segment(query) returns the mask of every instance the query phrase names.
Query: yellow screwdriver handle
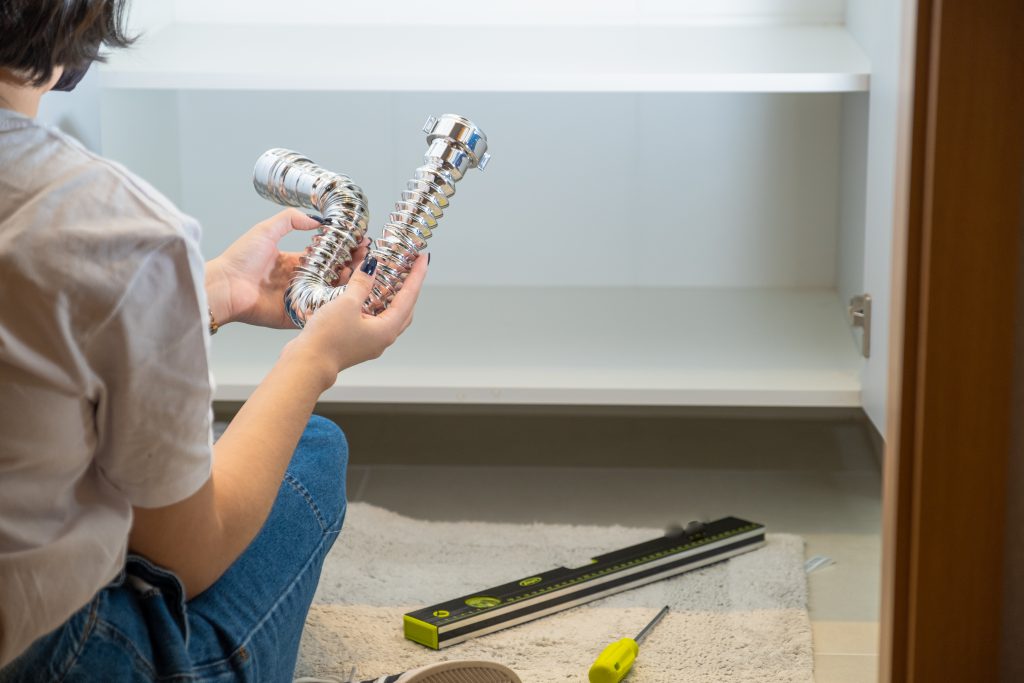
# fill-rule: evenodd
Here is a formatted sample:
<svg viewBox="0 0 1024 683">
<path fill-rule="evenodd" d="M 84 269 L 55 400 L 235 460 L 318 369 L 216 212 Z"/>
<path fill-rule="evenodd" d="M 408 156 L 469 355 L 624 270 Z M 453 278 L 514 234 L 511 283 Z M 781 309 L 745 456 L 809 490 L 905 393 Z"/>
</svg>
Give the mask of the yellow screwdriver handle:
<svg viewBox="0 0 1024 683">
<path fill-rule="evenodd" d="M 598 657 L 589 672 L 589 683 L 617 683 L 622 680 L 630 670 L 637 656 L 639 649 L 637 642 L 631 638 L 624 638 L 607 646 Z"/>
</svg>

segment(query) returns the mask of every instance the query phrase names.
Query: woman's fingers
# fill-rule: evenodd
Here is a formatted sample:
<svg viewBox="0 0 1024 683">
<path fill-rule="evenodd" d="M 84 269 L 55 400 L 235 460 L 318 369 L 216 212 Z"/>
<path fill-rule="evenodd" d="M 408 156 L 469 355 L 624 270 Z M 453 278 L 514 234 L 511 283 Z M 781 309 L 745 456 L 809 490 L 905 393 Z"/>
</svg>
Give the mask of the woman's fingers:
<svg viewBox="0 0 1024 683">
<path fill-rule="evenodd" d="M 307 231 L 319 228 L 323 225 L 323 220 L 320 216 L 308 215 L 297 209 L 292 209 L 285 212 L 289 214 L 290 229 Z"/>
<path fill-rule="evenodd" d="M 345 298 L 353 300 L 357 306 L 361 307 L 363 302 L 368 298 L 372 289 L 374 278 L 373 274 L 376 267 L 376 262 L 374 259 L 371 264 L 364 261 L 355 268 L 346 286 Z M 372 270 L 368 271 L 372 264 Z"/>
<path fill-rule="evenodd" d="M 427 259 L 421 256 L 417 259 L 402 285 L 401 289 L 395 296 L 388 309 L 376 317 L 398 321 L 399 329 L 403 329 L 408 326 L 424 280 L 427 272 Z"/>
<path fill-rule="evenodd" d="M 427 270 L 427 259 L 418 259 L 389 308 L 376 317 L 362 313 L 362 306 L 371 293 L 375 278 L 377 266 L 375 258 L 371 257 L 361 264 L 357 264 L 343 295 L 322 307 L 308 322 L 297 339 L 311 346 L 317 354 L 331 360 L 339 371 L 370 359 L 379 357 L 411 323 L 413 310 Z"/>
<path fill-rule="evenodd" d="M 365 238 L 353 253 L 352 256 L 352 264 L 359 264 L 365 257 L 369 250 L 370 241 L 369 238 Z"/>
<path fill-rule="evenodd" d="M 340 282 L 344 283 L 348 281 L 353 273 L 365 259 L 369 248 L 370 240 L 366 237 L 352 254 L 351 262 L 339 271 Z"/>
<path fill-rule="evenodd" d="M 312 230 L 321 226 L 319 221 L 294 208 L 289 208 L 256 225 L 256 228 L 277 242 L 292 230 L 301 230 L 305 231 Z"/>
</svg>

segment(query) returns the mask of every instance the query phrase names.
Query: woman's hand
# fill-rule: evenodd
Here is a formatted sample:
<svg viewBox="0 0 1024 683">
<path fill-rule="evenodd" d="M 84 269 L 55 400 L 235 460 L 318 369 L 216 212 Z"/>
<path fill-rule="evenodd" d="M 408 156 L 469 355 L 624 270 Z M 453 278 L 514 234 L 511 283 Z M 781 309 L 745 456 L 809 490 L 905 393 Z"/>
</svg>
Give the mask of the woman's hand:
<svg viewBox="0 0 1024 683">
<path fill-rule="evenodd" d="M 210 308 L 216 321 L 221 325 L 235 321 L 272 328 L 289 329 L 294 327 L 285 310 L 284 295 L 302 253 L 282 252 L 278 249 L 278 242 L 292 230 L 310 231 L 321 226 L 319 222 L 295 209 L 287 209 L 265 221 L 257 224 L 236 241 L 222 254 L 206 264 L 206 289 Z M 352 257 L 357 264 L 364 257 L 369 241 L 365 240 Z M 350 277 L 351 268 L 341 274 L 341 285 Z"/>
<path fill-rule="evenodd" d="M 325 390 L 333 385 L 342 370 L 380 356 L 412 322 L 414 309 L 427 269 L 428 259 L 422 257 L 417 259 L 399 291 L 387 309 L 374 317 L 362 312 L 362 305 L 371 292 L 376 259 L 365 262 L 351 275 L 345 293 L 318 309 L 310 318 L 300 334 L 286 345 L 282 355 L 317 368 Z"/>
</svg>

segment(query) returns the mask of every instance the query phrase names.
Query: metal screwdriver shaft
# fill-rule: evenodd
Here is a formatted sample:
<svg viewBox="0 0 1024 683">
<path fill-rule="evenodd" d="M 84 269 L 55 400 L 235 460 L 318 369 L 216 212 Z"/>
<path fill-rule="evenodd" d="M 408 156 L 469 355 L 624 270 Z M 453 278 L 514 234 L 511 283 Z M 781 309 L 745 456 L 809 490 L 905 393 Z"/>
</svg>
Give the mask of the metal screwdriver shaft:
<svg viewBox="0 0 1024 683">
<path fill-rule="evenodd" d="M 652 620 L 634 639 L 638 645 L 649 633 L 665 616 L 669 611 L 669 606 L 664 606 Z"/>
</svg>

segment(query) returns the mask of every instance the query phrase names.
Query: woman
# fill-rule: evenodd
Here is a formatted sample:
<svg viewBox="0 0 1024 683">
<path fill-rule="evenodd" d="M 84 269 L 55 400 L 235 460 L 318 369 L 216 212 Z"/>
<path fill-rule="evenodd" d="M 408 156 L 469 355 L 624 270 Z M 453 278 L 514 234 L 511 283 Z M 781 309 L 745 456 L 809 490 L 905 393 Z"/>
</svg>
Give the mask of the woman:
<svg viewBox="0 0 1024 683">
<path fill-rule="evenodd" d="M 420 258 L 390 309 L 375 318 L 360 313 L 377 265 L 362 244 L 345 294 L 320 310 L 298 336 L 284 346 L 277 363 L 214 446 L 211 437 L 211 385 L 207 358 L 211 331 L 230 322 L 287 328 L 282 291 L 299 255 L 279 252 L 276 243 L 291 230 L 312 230 L 319 222 L 292 209 L 254 226 L 222 255 L 204 265 L 198 249 L 199 226 L 137 176 L 33 120 L 45 92 L 73 88 L 103 46 L 126 47 L 124 0 L 6 0 L 0 10 L 0 530 L 0 680 L 290 680 L 301 632 L 322 564 L 344 521 L 347 445 L 338 427 L 311 415 L 315 402 L 344 369 L 379 356 L 409 325 L 428 263 Z M 404 681 L 435 680 L 461 665 L 450 664 L 393 678 Z"/>
</svg>

